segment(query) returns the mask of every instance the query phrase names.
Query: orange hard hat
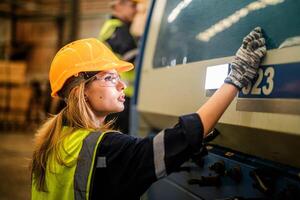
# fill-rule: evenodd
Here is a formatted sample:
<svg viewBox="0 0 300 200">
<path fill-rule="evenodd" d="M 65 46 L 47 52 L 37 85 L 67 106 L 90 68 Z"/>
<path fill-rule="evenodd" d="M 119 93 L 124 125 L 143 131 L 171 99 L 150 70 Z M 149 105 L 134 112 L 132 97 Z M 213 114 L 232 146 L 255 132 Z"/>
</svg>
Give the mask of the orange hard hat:
<svg viewBox="0 0 300 200">
<path fill-rule="evenodd" d="M 74 76 L 78 76 L 79 72 L 90 72 L 103 71 L 113 69 L 117 70 L 119 72 L 124 72 L 133 69 L 133 64 L 121 60 L 107 47 L 103 43 L 98 40 L 94 38 L 88 38 L 75 41 L 65 46 L 59 50 L 52 61 L 49 74 L 49 78 L 52 92 L 51 95 L 53 97 L 57 96 L 57 92 L 62 89 L 66 81 L 70 78 Z"/>
</svg>

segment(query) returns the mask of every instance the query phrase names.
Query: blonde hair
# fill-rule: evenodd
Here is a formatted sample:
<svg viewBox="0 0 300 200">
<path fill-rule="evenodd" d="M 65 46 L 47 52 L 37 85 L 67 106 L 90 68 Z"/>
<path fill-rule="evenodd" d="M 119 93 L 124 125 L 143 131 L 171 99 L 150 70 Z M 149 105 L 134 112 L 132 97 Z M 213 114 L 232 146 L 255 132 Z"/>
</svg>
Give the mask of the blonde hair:
<svg viewBox="0 0 300 200">
<path fill-rule="evenodd" d="M 32 180 L 34 179 L 36 187 L 39 191 L 47 191 L 46 181 L 45 181 L 47 161 L 50 154 L 53 154 L 57 162 L 62 165 L 68 166 L 68 164 L 63 161 L 59 152 L 60 147 L 64 138 L 69 135 L 76 130 L 83 128 L 84 129 L 88 129 L 96 131 L 104 131 L 111 130 L 112 125 L 114 120 L 110 121 L 107 123 L 101 126 L 99 122 L 96 118 L 93 112 L 87 103 L 84 96 L 84 91 L 86 82 L 82 82 L 81 84 L 73 88 L 70 92 L 67 99 L 67 106 L 56 115 L 51 116 L 37 131 L 35 138 L 35 145 L 31 164 Z M 70 131 L 62 133 L 62 129 L 64 120 L 68 124 L 66 125 L 70 127 Z"/>
</svg>

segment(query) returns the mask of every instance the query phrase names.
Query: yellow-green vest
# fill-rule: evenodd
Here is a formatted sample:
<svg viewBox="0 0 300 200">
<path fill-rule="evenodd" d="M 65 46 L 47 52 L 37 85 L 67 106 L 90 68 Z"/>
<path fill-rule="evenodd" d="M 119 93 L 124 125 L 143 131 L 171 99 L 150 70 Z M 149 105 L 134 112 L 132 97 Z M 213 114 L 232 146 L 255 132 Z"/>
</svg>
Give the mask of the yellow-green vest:
<svg viewBox="0 0 300 200">
<path fill-rule="evenodd" d="M 113 18 L 114 19 L 110 19 L 106 20 L 100 31 L 98 39 L 103 42 L 111 49 L 110 45 L 106 42 L 113 34 L 117 28 L 123 25 L 123 23 L 121 20 Z M 135 74 L 135 70 L 130 70 L 132 71 L 124 72 L 121 75 L 122 80 L 126 83 L 127 87 L 124 91 L 125 95 L 128 97 L 132 97 L 134 92 L 134 86 Z M 122 59 L 122 56 L 116 53 L 115 53 L 118 57 Z"/>
<path fill-rule="evenodd" d="M 124 24 L 123 23 L 121 20 L 117 19 L 110 19 L 106 20 L 101 29 L 99 35 L 99 40 L 103 42 L 104 42 L 110 38 L 113 34 L 115 32 L 116 28 L 120 27 Z"/>
<path fill-rule="evenodd" d="M 127 87 L 124 91 L 124 92 L 126 96 L 131 98 L 133 96 L 134 92 L 134 86 L 135 74 L 135 70 L 131 70 L 126 72 L 121 73 L 121 79 L 125 82 Z"/>
<path fill-rule="evenodd" d="M 68 166 L 60 165 L 54 157 L 50 155 L 47 162 L 46 173 L 46 180 L 47 192 L 42 192 L 40 191 L 36 190 L 34 176 L 32 182 L 32 200 L 89 200 L 91 179 L 95 160 L 97 148 L 101 141 L 105 133 L 93 132 L 81 129 L 74 132 L 64 139 L 63 144 L 59 150 L 62 158 Z M 68 127 L 64 127 L 62 132 L 68 131 Z"/>
</svg>

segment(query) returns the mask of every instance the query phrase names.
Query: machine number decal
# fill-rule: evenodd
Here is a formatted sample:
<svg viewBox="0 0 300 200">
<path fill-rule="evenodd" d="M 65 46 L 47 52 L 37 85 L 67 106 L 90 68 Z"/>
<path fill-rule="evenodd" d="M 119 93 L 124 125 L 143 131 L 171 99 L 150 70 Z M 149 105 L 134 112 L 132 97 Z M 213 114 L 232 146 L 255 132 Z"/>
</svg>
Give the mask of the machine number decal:
<svg viewBox="0 0 300 200">
<path fill-rule="evenodd" d="M 246 87 L 242 89 L 239 93 L 237 101 L 236 108 L 239 111 L 257 112 L 274 113 L 278 113 L 293 114 L 300 115 L 300 62 L 293 63 L 278 64 L 268 65 L 263 65 L 259 67 L 257 80 L 256 78 L 253 84 Z"/>
<path fill-rule="evenodd" d="M 254 83 L 242 89 L 239 93 L 238 97 L 242 99 L 275 99 L 300 99 L 300 61 L 295 63 L 278 64 L 268 65 L 261 65 L 258 71 L 258 76 Z"/>
<path fill-rule="evenodd" d="M 274 80 L 273 80 L 275 73 L 275 71 L 273 67 L 268 67 L 265 69 L 259 68 L 258 73 L 258 77 L 256 81 L 253 86 L 253 88 L 251 83 L 247 86 L 242 89 L 243 96 L 244 95 L 248 95 L 249 93 L 252 95 L 270 95 L 273 90 L 274 86 Z M 262 84 L 261 84 L 264 79 L 267 80 Z"/>
</svg>

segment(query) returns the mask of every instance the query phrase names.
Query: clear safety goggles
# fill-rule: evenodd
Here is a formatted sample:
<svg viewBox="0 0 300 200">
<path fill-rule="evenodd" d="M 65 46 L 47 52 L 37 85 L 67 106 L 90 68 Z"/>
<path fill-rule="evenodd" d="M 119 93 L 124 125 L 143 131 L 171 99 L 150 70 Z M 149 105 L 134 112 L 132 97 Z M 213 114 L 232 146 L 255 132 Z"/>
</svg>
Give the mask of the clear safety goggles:
<svg viewBox="0 0 300 200">
<path fill-rule="evenodd" d="M 97 81 L 98 82 L 100 86 L 105 87 L 114 87 L 121 81 L 122 81 L 119 74 L 115 73 L 105 73 L 103 74 L 97 74 L 94 76 L 92 78 L 89 82 L 93 81 Z"/>
</svg>

